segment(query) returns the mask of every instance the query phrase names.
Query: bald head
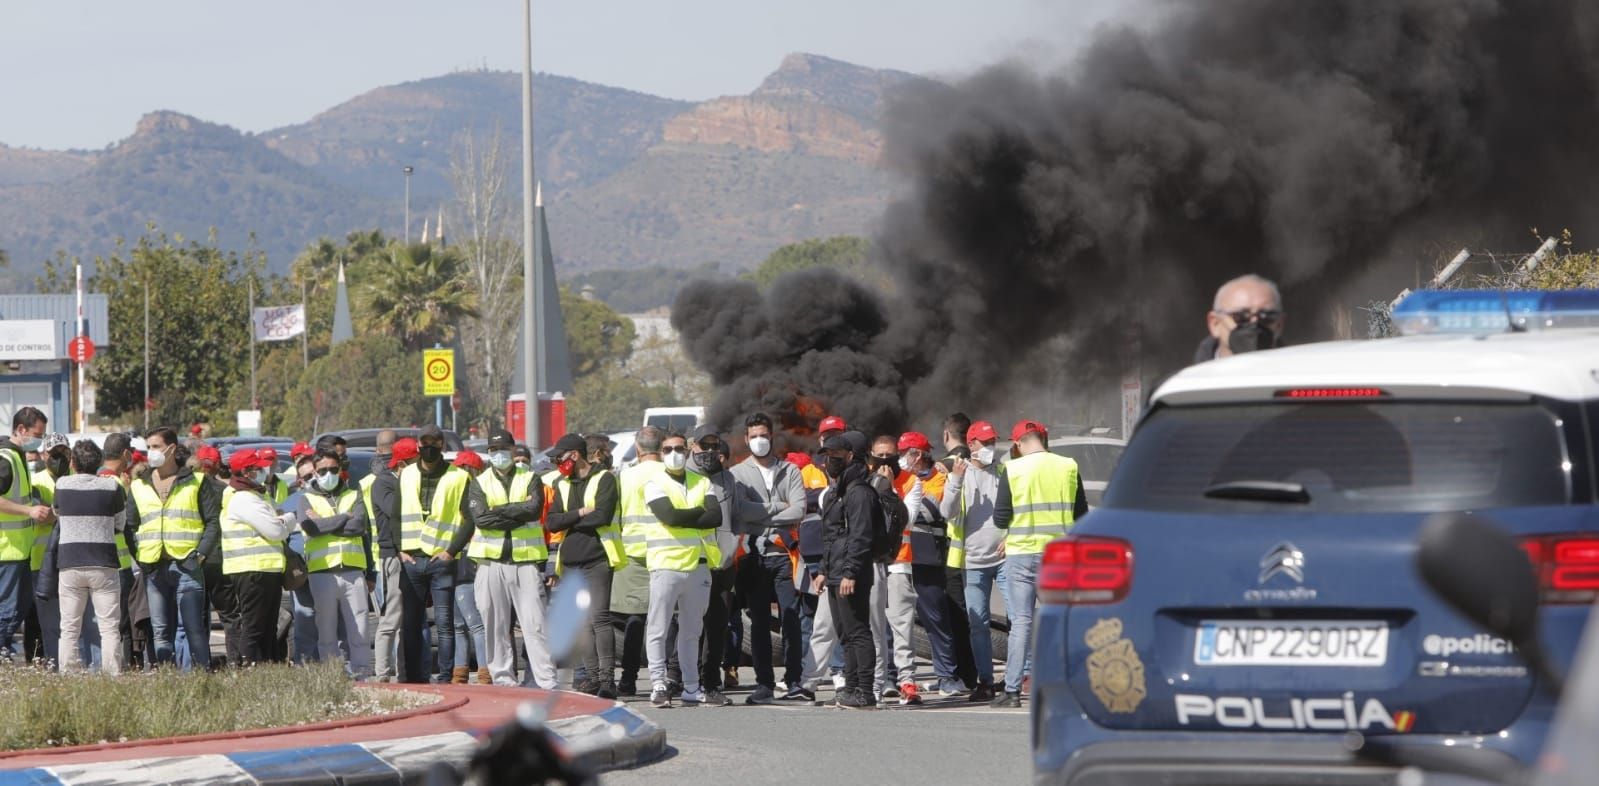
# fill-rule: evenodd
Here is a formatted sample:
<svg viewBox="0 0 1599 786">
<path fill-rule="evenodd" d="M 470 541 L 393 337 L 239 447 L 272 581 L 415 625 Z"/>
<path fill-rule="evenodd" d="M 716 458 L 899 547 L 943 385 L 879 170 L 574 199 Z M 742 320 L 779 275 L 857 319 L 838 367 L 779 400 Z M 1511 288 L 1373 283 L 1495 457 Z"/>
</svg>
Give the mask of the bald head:
<svg viewBox="0 0 1599 786">
<path fill-rule="evenodd" d="M 387 456 L 392 454 L 393 445 L 396 441 L 396 433 L 392 430 L 386 429 L 381 431 L 376 435 L 375 442 L 375 454 Z"/>
<path fill-rule="evenodd" d="M 1207 315 L 1207 325 L 1210 335 L 1217 340 L 1216 358 L 1227 357 L 1238 351 L 1275 346 L 1281 335 L 1285 321 L 1280 293 L 1274 282 L 1254 274 L 1249 274 L 1227 281 L 1216 292 L 1211 310 Z M 1270 335 L 1262 339 L 1266 346 L 1260 346 L 1261 341 L 1232 342 L 1233 331 L 1242 326 L 1257 326 Z M 1243 348 L 1232 347 L 1234 343 L 1249 344 Z M 1249 327 L 1249 333 L 1262 332 L 1253 327 Z"/>
</svg>

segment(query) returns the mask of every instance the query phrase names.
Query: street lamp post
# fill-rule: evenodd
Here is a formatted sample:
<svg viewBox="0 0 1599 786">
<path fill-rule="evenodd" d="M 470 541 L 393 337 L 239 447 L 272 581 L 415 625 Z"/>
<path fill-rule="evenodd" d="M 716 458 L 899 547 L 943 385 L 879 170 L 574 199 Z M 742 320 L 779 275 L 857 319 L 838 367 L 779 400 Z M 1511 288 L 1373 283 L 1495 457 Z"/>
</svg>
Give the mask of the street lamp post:
<svg viewBox="0 0 1599 786">
<path fill-rule="evenodd" d="M 405 203 L 404 226 L 404 241 L 409 246 L 410 210 L 410 184 L 411 176 L 414 170 L 413 166 L 406 166 L 402 168 L 405 176 Z"/>
</svg>

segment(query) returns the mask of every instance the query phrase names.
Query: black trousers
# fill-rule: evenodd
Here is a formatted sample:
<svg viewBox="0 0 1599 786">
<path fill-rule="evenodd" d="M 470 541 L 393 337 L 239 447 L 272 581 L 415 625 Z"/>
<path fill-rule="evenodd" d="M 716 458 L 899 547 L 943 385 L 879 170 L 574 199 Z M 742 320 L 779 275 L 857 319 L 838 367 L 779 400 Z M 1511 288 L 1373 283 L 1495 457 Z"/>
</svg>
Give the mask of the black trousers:
<svg viewBox="0 0 1599 786">
<path fill-rule="evenodd" d="M 239 666 L 246 662 L 243 656 L 237 599 L 231 576 L 223 573 L 220 562 L 208 560 L 204 566 L 204 580 L 208 604 L 217 614 L 223 629 L 225 641 L 226 661 L 228 665 Z M 269 650 L 274 660 L 277 656 L 276 637 L 277 615 L 274 615 L 274 644 Z M 213 668 L 221 665 L 213 662 Z"/>
<path fill-rule="evenodd" d="M 581 653 L 587 679 L 590 683 L 598 684 L 612 682 L 614 678 L 615 658 L 615 638 L 611 620 L 610 603 L 613 571 L 606 559 L 603 558 L 579 565 L 563 565 L 563 572 L 582 571 L 589 589 L 592 609 L 590 633 L 583 639 Z"/>
<path fill-rule="evenodd" d="M 647 614 L 620 614 L 612 612 L 613 630 L 617 625 L 621 628 L 619 665 L 621 670 L 621 683 L 636 683 L 640 668 L 646 665 L 644 661 L 644 645 L 647 623 Z"/>
<path fill-rule="evenodd" d="M 791 687 L 802 682 L 802 660 L 804 648 L 809 644 L 802 641 L 800 595 L 793 582 L 793 567 L 786 553 L 764 555 L 758 559 L 746 558 L 748 576 L 745 582 L 746 604 L 749 610 L 751 650 L 757 684 L 770 688 L 776 688 L 771 640 L 771 606 L 775 599 L 778 609 L 785 683 Z"/>
<path fill-rule="evenodd" d="M 977 667 L 971 641 L 970 626 L 966 611 L 964 569 L 946 568 L 944 570 L 945 581 L 944 588 L 951 613 L 949 615 L 954 642 L 954 651 L 956 663 L 956 677 L 969 689 L 974 689 L 977 684 Z"/>
<path fill-rule="evenodd" d="M 701 691 L 721 690 L 723 686 L 721 666 L 727 643 L 729 623 L 729 609 L 735 568 L 710 570 L 711 588 L 707 610 L 702 620 L 702 628 L 699 663 L 688 666 L 700 670 Z M 682 684 L 682 669 L 684 665 L 677 662 L 675 647 L 668 647 L 668 680 Z M 675 616 L 669 628 L 668 642 L 676 641 L 678 634 L 677 620 Z"/>
<path fill-rule="evenodd" d="M 240 665 L 269 662 L 273 660 L 279 613 L 282 601 L 283 577 L 282 572 L 244 572 L 229 575 L 229 582 L 233 589 L 237 618 L 236 627 Z"/>
<path fill-rule="evenodd" d="M 843 648 L 845 663 L 844 673 L 846 687 L 865 695 L 872 693 L 876 660 L 875 647 L 870 626 L 870 595 L 871 585 L 869 581 L 857 581 L 851 596 L 840 596 L 836 582 L 830 582 L 828 596 L 834 624 L 838 630 L 840 644 Z"/>
</svg>

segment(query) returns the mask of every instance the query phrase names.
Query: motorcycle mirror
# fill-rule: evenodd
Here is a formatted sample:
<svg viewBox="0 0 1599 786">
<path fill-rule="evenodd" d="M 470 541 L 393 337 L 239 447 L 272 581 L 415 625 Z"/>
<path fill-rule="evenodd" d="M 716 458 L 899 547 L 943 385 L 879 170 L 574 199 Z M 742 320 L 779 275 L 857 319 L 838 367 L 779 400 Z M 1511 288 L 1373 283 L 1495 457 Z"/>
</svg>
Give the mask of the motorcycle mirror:
<svg viewBox="0 0 1599 786">
<path fill-rule="evenodd" d="M 1457 512 L 1433 515 L 1423 524 L 1416 561 L 1419 574 L 1432 589 L 1458 611 L 1494 635 L 1511 642 L 1549 691 L 1558 695 L 1562 680 L 1552 667 L 1540 639 L 1538 621 L 1540 589 L 1530 561 L 1515 540 L 1485 518 Z"/>
<path fill-rule="evenodd" d="M 591 612 L 592 598 L 590 590 L 582 572 L 572 570 L 562 577 L 552 595 L 546 616 L 547 640 L 553 660 L 560 661 L 568 657 L 576 645 L 584 628 L 588 626 Z"/>
</svg>

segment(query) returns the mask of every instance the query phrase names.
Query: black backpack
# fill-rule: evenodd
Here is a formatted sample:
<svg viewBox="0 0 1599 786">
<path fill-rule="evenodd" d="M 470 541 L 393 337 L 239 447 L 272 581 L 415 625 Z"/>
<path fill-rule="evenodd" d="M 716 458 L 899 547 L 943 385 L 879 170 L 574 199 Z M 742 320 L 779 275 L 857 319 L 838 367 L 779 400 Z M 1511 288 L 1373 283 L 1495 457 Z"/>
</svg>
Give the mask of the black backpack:
<svg viewBox="0 0 1599 786">
<path fill-rule="evenodd" d="M 894 562 L 901 545 L 903 534 L 909 524 L 909 516 L 905 504 L 890 482 L 880 476 L 874 475 L 869 481 L 870 486 L 876 495 L 883 514 L 880 522 L 874 520 L 871 554 L 874 561 L 885 564 Z"/>
</svg>

